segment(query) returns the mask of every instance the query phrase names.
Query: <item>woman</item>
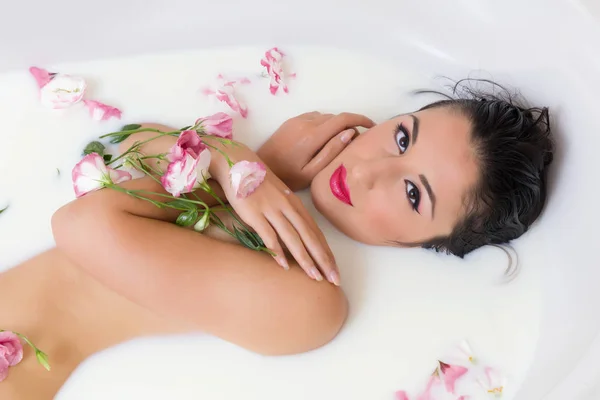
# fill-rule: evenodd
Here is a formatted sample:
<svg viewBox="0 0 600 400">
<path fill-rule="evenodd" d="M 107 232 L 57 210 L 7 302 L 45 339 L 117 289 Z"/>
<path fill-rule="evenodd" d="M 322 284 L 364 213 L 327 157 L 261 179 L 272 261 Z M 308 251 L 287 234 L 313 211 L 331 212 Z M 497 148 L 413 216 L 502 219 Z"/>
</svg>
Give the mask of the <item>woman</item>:
<svg viewBox="0 0 600 400">
<path fill-rule="evenodd" d="M 371 245 L 422 246 L 462 256 L 481 246 L 508 242 L 522 235 L 541 213 L 546 193 L 546 172 L 553 154 L 547 109 L 526 109 L 509 100 L 471 94 L 466 97 L 435 102 L 414 113 L 400 115 L 377 125 L 365 116 L 347 113 L 336 115 L 309 113 L 287 120 L 256 154 L 243 145 L 225 149 L 233 160 L 263 161 L 269 168 L 264 183 L 248 198 L 236 198 L 229 183 L 229 165 L 216 149 L 210 167 L 213 188 L 218 188 L 243 220 L 255 229 L 275 256 L 281 268 L 265 253 L 252 251 L 229 241 L 220 231 L 209 228 L 203 235 L 173 224 L 177 214 L 110 189 L 93 192 L 59 209 L 51 219 L 57 246 L 0 276 L 0 291 L 12 306 L 0 308 L 1 328 L 24 333 L 49 355 L 53 369 L 50 373 L 39 367 L 31 351 L 0 386 L 0 399 L 52 398 L 78 364 L 95 352 L 139 336 L 199 331 L 211 334 L 255 352 L 270 355 L 297 353 L 317 348 L 331 341 L 342 327 L 349 309 L 340 285 L 340 272 L 322 233 L 292 191 L 309 188 L 317 209 L 343 233 L 354 239 Z M 164 136 L 145 145 L 142 151 L 148 154 L 166 153 L 176 139 Z M 123 188 L 164 192 L 163 188 L 149 177 L 122 183 Z M 147 134 L 141 132 L 121 144 L 124 150 Z M 357 136 L 358 125 L 369 130 Z M 170 129 L 159 125 L 145 124 L 149 128 Z M 197 192 L 207 202 L 212 201 L 202 192 Z"/>
</svg>

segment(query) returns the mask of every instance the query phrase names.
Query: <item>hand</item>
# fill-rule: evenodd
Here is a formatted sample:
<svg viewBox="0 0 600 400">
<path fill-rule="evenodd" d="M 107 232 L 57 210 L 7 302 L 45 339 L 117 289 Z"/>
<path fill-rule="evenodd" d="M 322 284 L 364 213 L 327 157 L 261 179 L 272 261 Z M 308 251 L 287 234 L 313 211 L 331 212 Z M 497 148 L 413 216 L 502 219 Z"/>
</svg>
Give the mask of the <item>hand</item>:
<svg viewBox="0 0 600 400">
<path fill-rule="evenodd" d="M 328 165 L 350 142 L 358 133 L 355 127 L 371 128 L 376 124 L 364 115 L 350 113 L 332 114 L 322 114 L 318 112 L 309 112 L 287 120 L 261 147 L 256 154 L 273 170 L 277 176 L 287 183 L 291 190 L 295 191 L 307 188 L 315 175 Z"/>
<path fill-rule="evenodd" d="M 229 181 L 229 167 L 219 152 L 213 152 L 215 158 L 211 164 L 211 174 L 221 185 L 230 204 L 242 220 L 254 230 L 261 238 L 269 250 L 275 254 L 276 261 L 285 269 L 290 269 L 283 248 L 285 247 L 310 278 L 320 281 L 325 277 L 329 282 L 339 285 L 340 281 L 339 272 L 332 252 L 322 232 L 300 200 L 273 172 L 268 169 L 265 179 L 255 192 L 244 198 L 237 197 Z M 228 146 L 221 149 L 235 162 L 242 160 L 263 162 L 260 158 L 244 145 L 238 144 L 234 147 Z"/>
</svg>

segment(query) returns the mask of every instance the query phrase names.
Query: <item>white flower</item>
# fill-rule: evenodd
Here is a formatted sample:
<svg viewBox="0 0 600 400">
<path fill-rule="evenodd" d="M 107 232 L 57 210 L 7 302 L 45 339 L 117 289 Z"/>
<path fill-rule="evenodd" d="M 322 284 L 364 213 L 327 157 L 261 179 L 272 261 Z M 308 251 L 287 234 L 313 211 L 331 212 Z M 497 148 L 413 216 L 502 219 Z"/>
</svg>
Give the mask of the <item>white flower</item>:
<svg viewBox="0 0 600 400">
<path fill-rule="evenodd" d="M 46 84 L 40 89 L 40 98 L 42 105 L 49 108 L 56 109 L 62 109 L 67 108 L 81 101 L 84 95 L 86 88 L 86 84 L 84 79 L 80 77 L 76 77 L 67 75 L 57 74 Z"/>
<path fill-rule="evenodd" d="M 266 169 L 264 165 L 257 162 L 241 161 L 232 166 L 230 173 L 231 184 L 238 198 L 245 198 L 254 192 L 264 180 L 266 175 Z"/>
<path fill-rule="evenodd" d="M 498 371 L 490 367 L 485 367 L 484 372 L 477 380 L 480 385 L 487 393 L 496 397 L 501 397 L 504 391 L 506 385 L 506 381 L 505 377 L 501 375 Z"/>
</svg>

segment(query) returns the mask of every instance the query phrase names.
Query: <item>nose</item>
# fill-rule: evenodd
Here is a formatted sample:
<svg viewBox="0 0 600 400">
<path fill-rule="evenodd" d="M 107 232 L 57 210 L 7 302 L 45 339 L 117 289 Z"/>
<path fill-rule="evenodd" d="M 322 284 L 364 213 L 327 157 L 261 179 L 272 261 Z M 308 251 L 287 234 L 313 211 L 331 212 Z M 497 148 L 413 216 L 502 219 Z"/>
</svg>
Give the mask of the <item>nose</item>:
<svg viewBox="0 0 600 400">
<path fill-rule="evenodd" d="M 401 175 L 401 165 L 393 157 L 386 157 L 372 160 L 364 161 L 355 165 L 352 169 L 351 174 L 353 181 L 358 185 L 366 190 L 370 190 L 377 186 L 382 185 L 389 187 L 393 186 L 399 179 Z"/>
</svg>

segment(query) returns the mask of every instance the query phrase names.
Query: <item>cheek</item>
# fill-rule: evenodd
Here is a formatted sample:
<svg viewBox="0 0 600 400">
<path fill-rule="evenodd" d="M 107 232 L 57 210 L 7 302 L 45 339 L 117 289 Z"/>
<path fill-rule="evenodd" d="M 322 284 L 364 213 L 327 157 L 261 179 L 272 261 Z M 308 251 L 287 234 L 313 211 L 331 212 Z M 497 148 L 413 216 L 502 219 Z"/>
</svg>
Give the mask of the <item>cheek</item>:
<svg viewBox="0 0 600 400">
<path fill-rule="evenodd" d="M 412 218 L 410 214 L 410 210 L 399 203 L 396 196 L 391 197 L 389 192 L 380 191 L 380 192 L 371 191 L 367 202 L 368 206 L 363 211 L 364 221 L 373 240 L 380 243 L 392 241 L 409 241 L 412 239 L 407 239 L 407 233 L 411 233 L 409 227 L 412 223 Z"/>
<path fill-rule="evenodd" d="M 367 227 L 366 231 L 374 242 L 383 243 L 394 241 L 409 243 L 420 243 L 427 240 L 431 237 L 431 223 L 411 209 L 407 204 L 403 204 L 402 201 L 406 201 L 401 196 L 396 194 L 392 197 L 389 192 L 372 193 L 369 196 L 368 204 L 370 205 L 362 212 L 364 220 L 363 226 Z"/>
</svg>

